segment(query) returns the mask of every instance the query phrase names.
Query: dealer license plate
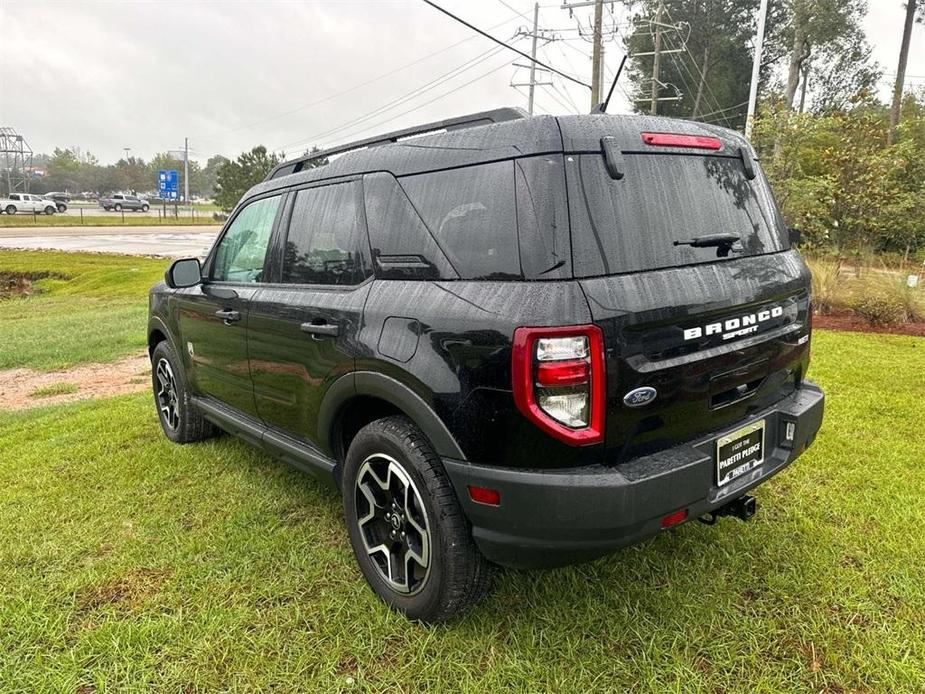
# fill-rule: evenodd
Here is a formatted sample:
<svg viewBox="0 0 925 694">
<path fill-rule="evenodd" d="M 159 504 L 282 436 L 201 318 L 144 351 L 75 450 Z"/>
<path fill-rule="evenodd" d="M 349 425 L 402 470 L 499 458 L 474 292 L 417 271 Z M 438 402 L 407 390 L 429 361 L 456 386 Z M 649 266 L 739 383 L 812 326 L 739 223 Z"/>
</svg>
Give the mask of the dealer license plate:
<svg viewBox="0 0 925 694">
<path fill-rule="evenodd" d="M 716 477 L 718 486 L 722 486 L 734 480 L 761 465 L 764 459 L 765 429 L 765 420 L 760 420 L 718 439 L 716 443 Z"/>
</svg>

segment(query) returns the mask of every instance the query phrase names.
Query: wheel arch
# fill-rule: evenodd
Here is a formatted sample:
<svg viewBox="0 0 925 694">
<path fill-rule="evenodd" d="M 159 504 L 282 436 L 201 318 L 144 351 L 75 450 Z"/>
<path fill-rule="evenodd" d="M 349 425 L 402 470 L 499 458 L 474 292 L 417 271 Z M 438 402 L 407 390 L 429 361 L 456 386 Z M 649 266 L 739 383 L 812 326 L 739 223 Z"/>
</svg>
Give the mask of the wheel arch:
<svg viewBox="0 0 925 694">
<path fill-rule="evenodd" d="M 389 376 L 376 372 L 364 371 L 346 375 L 334 382 L 328 390 L 319 410 L 318 431 L 321 439 L 327 441 L 339 466 L 353 437 L 363 426 L 376 419 L 397 414 L 405 415 L 423 432 L 439 456 L 466 461 L 465 456 L 452 434 L 430 405 L 407 385 Z"/>
</svg>

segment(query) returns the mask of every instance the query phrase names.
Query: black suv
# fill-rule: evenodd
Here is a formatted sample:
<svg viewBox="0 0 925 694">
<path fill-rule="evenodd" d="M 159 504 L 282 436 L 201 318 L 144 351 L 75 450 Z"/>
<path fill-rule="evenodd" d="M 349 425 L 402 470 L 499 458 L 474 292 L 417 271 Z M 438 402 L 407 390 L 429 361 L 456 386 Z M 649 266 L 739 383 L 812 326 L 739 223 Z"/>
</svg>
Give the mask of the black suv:
<svg viewBox="0 0 925 694">
<path fill-rule="evenodd" d="M 709 125 L 663 118 L 601 115 L 525 117 L 520 110 L 502 109 L 405 130 L 281 164 L 243 197 L 202 265 L 195 259 L 177 261 L 150 295 L 149 341 L 157 412 L 166 435 L 178 444 L 200 440 L 220 429 L 236 434 L 340 490 L 351 544 L 366 580 L 388 604 L 415 619 L 434 621 L 449 617 L 487 592 L 491 563 L 519 567 L 551 566 L 591 558 L 693 519 L 732 515 L 747 519 L 755 510 L 748 491 L 793 462 L 814 439 L 822 421 L 823 392 L 805 379 L 810 357 L 811 304 L 809 271 L 795 250 L 751 146 L 738 133 Z M 330 157 L 330 164 L 311 168 L 314 157 Z"/>
</svg>

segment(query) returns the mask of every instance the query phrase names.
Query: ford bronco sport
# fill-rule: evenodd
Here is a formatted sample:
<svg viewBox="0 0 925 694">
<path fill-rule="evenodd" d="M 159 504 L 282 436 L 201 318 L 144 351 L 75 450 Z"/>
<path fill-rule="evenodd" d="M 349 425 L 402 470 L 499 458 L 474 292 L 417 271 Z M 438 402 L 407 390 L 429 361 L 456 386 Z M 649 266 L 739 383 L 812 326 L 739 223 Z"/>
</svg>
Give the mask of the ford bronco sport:
<svg viewBox="0 0 925 694">
<path fill-rule="evenodd" d="M 748 492 L 794 461 L 812 442 L 822 422 L 823 392 L 805 378 L 810 358 L 810 273 L 794 248 L 751 145 L 737 133 L 719 127 L 665 118 L 602 115 L 526 117 L 516 109 L 503 109 L 408 129 L 282 163 L 242 198 L 205 260 L 177 260 L 150 294 L 149 342 L 156 407 L 164 433 L 177 444 L 200 441 L 222 428 L 339 489 L 350 541 L 363 575 L 382 600 L 413 619 L 436 621 L 452 616 L 487 592 L 491 566 L 542 567 L 589 559 L 696 518 L 749 517 L 756 508 Z M 332 158 L 325 166 L 309 167 L 315 157 Z"/>
</svg>

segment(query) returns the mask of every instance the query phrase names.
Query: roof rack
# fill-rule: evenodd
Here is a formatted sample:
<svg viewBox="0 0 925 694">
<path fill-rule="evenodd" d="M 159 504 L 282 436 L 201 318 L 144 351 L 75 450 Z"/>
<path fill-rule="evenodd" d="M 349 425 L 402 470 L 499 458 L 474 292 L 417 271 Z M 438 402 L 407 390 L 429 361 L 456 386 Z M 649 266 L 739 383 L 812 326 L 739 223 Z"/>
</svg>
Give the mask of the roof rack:
<svg viewBox="0 0 925 694">
<path fill-rule="evenodd" d="M 304 169 L 308 162 L 352 151 L 398 142 L 399 140 L 442 130 L 456 130 L 523 118 L 528 115 L 520 108 L 506 107 L 443 120 L 407 128 L 319 151 L 310 153 L 298 158 L 283 162 L 270 171 L 265 180 L 269 180 L 298 172 Z"/>
</svg>

